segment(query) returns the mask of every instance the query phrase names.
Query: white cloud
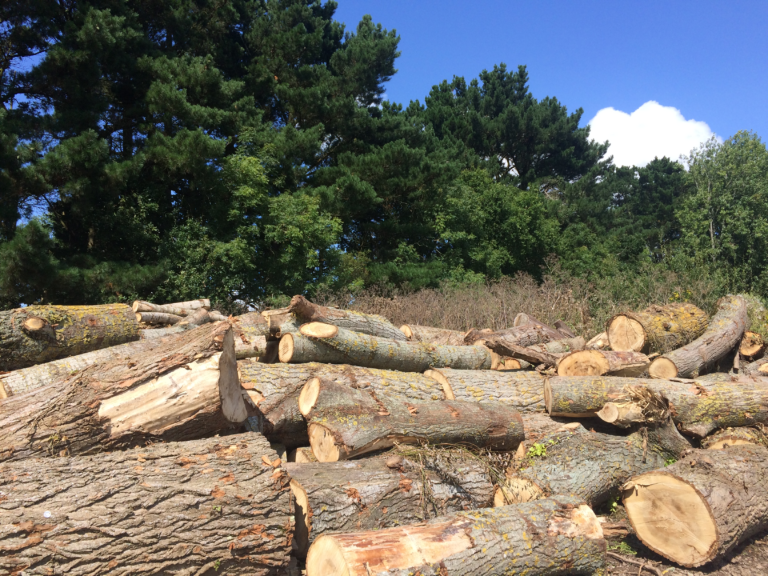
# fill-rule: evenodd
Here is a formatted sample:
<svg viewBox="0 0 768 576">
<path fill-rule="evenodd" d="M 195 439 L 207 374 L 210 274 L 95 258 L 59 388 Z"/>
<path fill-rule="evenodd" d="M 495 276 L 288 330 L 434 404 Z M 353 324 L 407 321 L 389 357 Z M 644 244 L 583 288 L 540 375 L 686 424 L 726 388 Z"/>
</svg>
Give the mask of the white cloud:
<svg viewBox="0 0 768 576">
<path fill-rule="evenodd" d="M 705 122 L 685 119 L 680 110 L 670 106 L 663 106 L 655 101 L 649 101 L 630 114 L 617 110 L 612 107 L 601 109 L 589 123 L 591 129 L 590 137 L 599 142 L 610 141 L 609 155 L 613 155 L 615 165 L 632 166 L 644 166 L 655 158 L 666 156 L 674 160 L 678 159 L 680 155 L 688 155 L 692 149 L 712 136 L 713 132 Z"/>
</svg>

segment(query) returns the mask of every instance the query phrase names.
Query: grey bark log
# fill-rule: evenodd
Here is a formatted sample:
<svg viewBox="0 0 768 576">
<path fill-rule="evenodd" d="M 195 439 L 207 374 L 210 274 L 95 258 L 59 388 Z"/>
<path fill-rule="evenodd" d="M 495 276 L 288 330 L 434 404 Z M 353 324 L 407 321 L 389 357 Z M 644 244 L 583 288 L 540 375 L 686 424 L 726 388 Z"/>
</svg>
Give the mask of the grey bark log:
<svg viewBox="0 0 768 576">
<path fill-rule="evenodd" d="M 460 346 L 465 345 L 464 337 L 465 333 L 459 331 L 408 324 L 400 327 L 400 331 L 404 333 L 408 340 L 414 342 L 419 342 L 438 345 L 447 345 Z"/>
<path fill-rule="evenodd" d="M 564 339 L 562 334 L 551 328 L 539 324 L 529 323 L 512 328 L 493 332 L 489 332 L 473 330 L 466 334 L 465 341 L 468 344 L 474 344 L 477 340 L 494 338 L 514 345 L 526 347 L 537 344 L 545 344 L 552 341 Z"/>
<path fill-rule="evenodd" d="M 348 310 L 324 307 L 312 303 L 302 296 L 298 295 L 292 298 L 288 311 L 295 315 L 300 324 L 315 322 L 329 324 L 355 332 L 388 339 L 405 342 L 406 338 L 405 334 L 384 317 Z"/>
<path fill-rule="evenodd" d="M 145 324 L 156 325 L 174 325 L 182 321 L 182 317 L 177 315 L 157 312 L 141 312 L 136 314 L 136 320 Z"/>
</svg>

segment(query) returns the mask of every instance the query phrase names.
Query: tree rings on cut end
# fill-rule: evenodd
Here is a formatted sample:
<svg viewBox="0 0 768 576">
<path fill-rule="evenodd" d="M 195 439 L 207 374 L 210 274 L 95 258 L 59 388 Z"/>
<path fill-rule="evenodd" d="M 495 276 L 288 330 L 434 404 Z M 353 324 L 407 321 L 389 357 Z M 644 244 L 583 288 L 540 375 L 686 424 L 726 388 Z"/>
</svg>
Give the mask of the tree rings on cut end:
<svg viewBox="0 0 768 576">
<path fill-rule="evenodd" d="M 301 413 L 304 417 L 308 416 L 315 404 L 319 395 L 321 380 L 315 377 L 307 381 L 307 382 L 302 389 L 299 396 L 299 408 Z"/>
<path fill-rule="evenodd" d="M 662 356 L 653 360 L 648 369 L 649 374 L 652 378 L 663 379 L 668 379 L 677 377 L 678 373 L 677 367 L 672 361 L 667 358 Z"/>
<path fill-rule="evenodd" d="M 760 334 L 754 332 L 746 331 L 743 336 L 739 347 L 739 351 L 743 356 L 754 357 L 764 350 L 765 345 Z"/>
<path fill-rule="evenodd" d="M 601 375 L 606 374 L 611 369 L 608 361 L 602 353 L 596 350 L 583 350 L 581 351 L 573 352 L 563 357 L 557 367 L 557 372 L 559 376 L 580 376 Z"/>
<path fill-rule="evenodd" d="M 285 363 L 290 362 L 293 356 L 294 350 L 294 341 L 292 335 L 289 333 L 282 336 L 279 342 L 278 355 L 280 362 Z"/>
<path fill-rule="evenodd" d="M 718 541 L 717 528 L 707 503 L 697 489 L 685 481 L 665 472 L 652 472 L 637 476 L 623 487 L 623 502 L 630 521 L 637 536 L 646 546 L 663 556 L 686 567 L 696 567 L 709 561 L 717 551 Z"/>
<path fill-rule="evenodd" d="M 335 337 L 338 333 L 338 329 L 336 326 L 319 322 L 310 322 L 310 323 L 302 325 L 299 330 L 302 335 L 310 337 L 321 338 L 328 338 Z"/>
<path fill-rule="evenodd" d="M 333 462 L 338 461 L 342 458 L 333 436 L 330 430 L 323 426 L 315 423 L 309 423 L 309 438 L 313 453 L 319 462 Z"/>
<path fill-rule="evenodd" d="M 642 325 L 637 321 L 625 315 L 621 314 L 614 317 L 609 323 L 607 330 L 607 335 L 610 347 L 613 351 L 632 351 L 641 352 L 646 343 L 646 332 Z"/>
</svg>

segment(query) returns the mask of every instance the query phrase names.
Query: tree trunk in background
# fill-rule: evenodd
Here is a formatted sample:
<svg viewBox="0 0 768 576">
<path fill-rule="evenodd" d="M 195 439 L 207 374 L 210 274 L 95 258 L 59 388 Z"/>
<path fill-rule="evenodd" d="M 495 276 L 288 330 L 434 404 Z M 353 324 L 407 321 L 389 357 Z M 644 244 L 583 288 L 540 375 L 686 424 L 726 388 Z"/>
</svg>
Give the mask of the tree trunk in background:
<svg viewBox="0 0 768 576">
<path fill-rule="evenodd" d="M 607 334 L 611 348 L 615 351 L 656 352 L 665 353 L 689 343 L 702 335 L 707 328 L 708 318 L 706 313 L 694 305 L 687 303 L 675 303 L 662 306 L 653 305 L 640 312 L 628 312 L 616 315 L 607 324 Z"/>
<path fill-rule="evenodd" d="M 172 441 L 193 439 L 223 431 L 246 419 L 247 413 L 238 379 L 231 326 L 227 323 L 216 323 L 186 332 L 149 352 L 124 358 L 116 358 L 91 366 L 65 381 L 55 383 L 26 394 L 12 397 L 0 403 L 0 462 L 42 456 L 75 455 L 125 448 L 153 441 Z"/>
<path fill-rule="evenodd" d="M 139 326 L 130 307 L 122 303 L 97 306 L 35 306 L 0 312 L 0 371 L 10 371 L 132 341 L 139 339 Z"/>
<path fill-rule="evenodd" d="M 695 450 L 684 458 L 668 467 L 634 477 L 624 486 L 623 495 L 624 505 L 637 537 L 653 551 L 685 567 L 696 567 L 721 558 L 746 539 L 768 528 L 768 493 L 765 489 L 768 484 L 768 449 L 761 446 L 743 445 L 730 447 L 726 450 Z"/>
<path fill-rule="evenodd" d="M 446 576 L 500 576 L 510 574 L 533 574 L 537 576 L 588 575 L 599 573 L 604 567 L 607 547 L 600 524 L 591 509 L 581 501 L 571 496 L 558 496 L 550 499 L 514 506 L 459 513 L 438 518 L 428 523 L 382 530 L 320 536 L 311 547 L 307 559 L 307 576 Z"/>
<path fill-rule="evenodd" d="M 460 346 L 465 345 L 464 337 L 466 333 L 458 331 L 439 328 L 428 327 L 416 325 L 404 325 L 399 328 L 410 342 L 420 342 L 428 344 Z"/>
<path fill-rule="evenodd" d="M 176 443 L 160 443 L 140 449 L 76 458 L 35 459 L 0 465 L 0 493 L 4 494 L 0 515 L 0 573 L 38 575 L 65 574 L 69 576 L 179 574 L 283 575 L 289 561 L 294 516 L 286 472 L 261 463 L 278 458 L 265 439 L 256 433 L 239 435 Z"/>
<path fill-rule="evenodd" d="M 385 318 L 378 315 L 372 315 L 354 311 L 325 307 L 314 304 L 301 295 L 292 297 L 288 311 L 294 314 L 301 324 L 315 322 L 330 324 L 351 331 L 382 338 L 406 342 L 406 335 Z"/>
<path fill-rule="evenodd" d="M 718 301 L 718 310 L 701 336 L 683 347 L 654 359 L 649 368 L 650 376 L 657 378 L 665 378 L 697 376 L 700 372 L 712 366 L 738 346 L 749 323 L 746 301 L 742 296 L 726 296 Z"/>
<path fill-rule="evenodd" d="M 559 358 L 557 365 L 557 375 L 562 376 L 610 375 L 617 376 L 637 377 L 644 373 L 650 364 L 648 357 L 638 352 L 623 352 L 592 350 L 583 350 L 570 353 Z"/>
</svg>

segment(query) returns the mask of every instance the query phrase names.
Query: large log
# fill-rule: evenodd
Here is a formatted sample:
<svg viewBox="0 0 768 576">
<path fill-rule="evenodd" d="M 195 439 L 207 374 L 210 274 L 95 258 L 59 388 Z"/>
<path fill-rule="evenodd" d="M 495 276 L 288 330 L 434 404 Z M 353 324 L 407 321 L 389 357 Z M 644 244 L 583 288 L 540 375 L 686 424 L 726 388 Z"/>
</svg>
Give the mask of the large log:
<svg viewBox="0 0 768 576">
<path fill-rule="evenodd" d="M 510 574 L 533 574 L 537 576 L 588 575 L 600 573 L 604 567 L 607 547 L 600 524 L 591 509 L 581 501 L 571 496 L 559 496 L 550 499 L 513 506 L 458 513 L 438 518 L 426 524 L 344 534 L 324 535 L 317 539 L 310 548 L 306 563 L 308 576 L 447 576 L 500 576 Z"/>
<path fill-rule="evenodd" d="M 399 456 L 373 458 L 350 462 L 287 464 L 285 468 L 290 476 L 296 503 L 296 541 L 299 554 L 305 555 L 309 544 L 324 533 L 380 529 L 400 525 L 415 524 L 444 514 L 489 506 L 493 496 L 493 485 L 484 465 L 455 451 L 440 451 L 438 460 L 427 460 L 421 464 Z"/>
<path fill-rule="evenodd" d="M 238 379 L 231 326 L 227 323 L 215 323 L 185 332 L 140 356 L 120 357 L 86 368 L 70 378 L 18 396 L 13 396 L 0 403 L 0 462 L 42 456 L 86 454 L 104 450 L 120 449 L 155 441 L 172 441 L 198 438 L 224 431 L 245 420 L 247 413 Z"/>
<path fill-rule="evenodd" d="M 495 505 L 519 503 L 546 497 L 552 494 L 572 494 L 583 499 L 593 508 L 616 496 L 622 484 L 635 475 L 664 466 L 666 462 L 680 457 L 691 446 L 679 433 L 670 419 L 661 424 L 646 427 L 625 437 L 588 431 L 583 426 L 561 429 L 543 438 L 536 444 L 529 447 L 526 467 L 509 476 L 505 484 L 495 495 Z"/>
<path fill-rule="evenodd" d="M 583 350 L 570 353 L 560 357 L 557 362 L 557 375 L 562 376 L 610 375 L 617 376 L 637 377 L 644 373 L 650 364 L 649 357 L 639 352 L 624 352 L 593 350 Z"/>
<path fill-rule="evenodd" d="M 369 391 L 357 390 L 334 383 L 312 379 L 303 389 L 299 398 L 299 409 L 309 423 L 309 439 L 315 456 L 322 462 L 348 459 L 370 452 L 390 447 L 396 443 L 407 444 L 427 443 L 435 445 L 444 444 L 461 444 L 498 450 L 514 450 L 524 438 L 523 426 L 520 414 L 508 406 L 496 404 L 455 401 L 410 402 L 385 394 L 374 394 Z"/>
<path fill-rule="evenodd" d="M 268 322 L 257 312 L 251 312 L 232 318 L 232 321 L 235 332 L 235 345 L 237 360 L 248 358 L 259 357 L 266 355 L 267 339 L 269 332 Z"/>
<path fill-rule="evenodd" d="M 610 377 L 588 377 L 552 377 L 545 382 L 545 403 L 550 416 L 579 417 L 595 416 L 607 403 L 625 403 L 631 400 L 631 389 L 637 386 L 644 387 L 667 399 L 673 418 L 683 433 L 702 438 L 720 428 L 768 424 L 768 383 L 746 383 L 683 381 Z"/>
<path fill-rule="evenodd" d="M 134 313 L 139 312 L 150 312 L 154 311 L 161 312 L 165 312 L 171 309 L 176 310 L 185 310 L 188 312 L 200 309 L 210 309 L 210 299 L 199 299 L 197 300 L 187 301 L 167 304 L 165 305 L 158 305 L 143 301 L 134 301 L 132 305 L 132 309 Z"/>
<path fill-rule="evenodd" d="M 300 324 L 316 322 L 333 325 L 354 332 L 399 341 L 406 342 L 406 335 L 384 317 L 377 315 L 367 314 L 355 311 L 320 306 L 309 301 L 300 294 L 292 298 L 287 310 L 296 316 Z"/>
<path fill-rule="evenodd" d="M 708 318 L 705 312 L 690 303 L 673 303 L 664 306 L 653 305 L 640 312 L 626 312 L 615 316 L 608 321 L 606 331 L 611 349 L 615 351 L 625 351 L 665 353 L 685 345 L 701 336 L 707 328 Z"/>
<path fill-rule="evenodd" d="M 465 344 L 464 338 L 466 333 L 453 330 L 408 324 L 401 326 L 400 329 L 409 341 L 416 342 L 420 342 L 428 344 L 461 346 Z"/>
<path fill-rule="evenodd" d="M 718 361 L 737 347 L 749 323 L 746 300 L 740 296 L 729 295 L 718 300 L 718 311 L 712 318 L 706 330 L 696 339 L 676 350 L 654 359 L 649 368 L 649 374 L 655 378 L 667 378 L 697 376 L 703 371 L 715 365 Z"/>
<path fill-rule="evenodd" d="M 349 364 L 373 368 L 417 372 L 422 372 L 432 367 L 450 367 L 462 369 L 490 369 L 492 365 L 492 358 L 489 350 L 480 346 L 447 346 L 403 342 L 386 339 L 354 332 L 328 324 L 318 323 L 309 323 L 301 326 L 299 334 L 285 334 L 280 341 L 280 362 L 308 362 L 313 361 Z"/>
<path fill-rule="evenodd" d="M 139 339 L 139 326 L 130 307 L 122 303 L 96 306 L 35 306 L 0 312 L 0 371 L 10 371 L 57 359 L 75 355 L 132 341 Z"/>
<path fill-rule="evenodd" d="M 701 447 L 710 450 L 719 450 L 728 448 L 732 446 L 747 444 L 760 445 L 768 447 L 768 435 L 760 427 L 738 427 L 720 430 L 709 436 L 701 442 Z"/>
<path fill-rule="evenodd" d="M 501 357 L 511 358 L 534 365 L 554 366 L 557 362 L 560 356 L 551 353 L 540 348 L 518 346 L 510 343 L 500 338 L 492 337 L 477 342 L 482 344 Z"/>
<path fill-rule="evenodd" d="M 447 368 L 427 370 L 423 375 L 434 380 L 442 385 L 446 399 L 453 400 L 502 403 L 514 408 L 522 414 L 544 411 L 544 378 L 535 372 L 520 371 L 456 370 Z"/>
<path fill-rule="evenodd" d="M 293 528 L 293 510 L 286 472 L 262 462 L 276 462 L 277 456 L 264 438 L 254 433 L 178 443 L 161 443 L 133 450 L 75 458 L 34 459 L 0 465 L 0 574 L 91 576 L 95 575 L 216 574 L 277 576 L 284 573 L 289 561 Z"/>
<path fill-rule="evenodd" d="M 492 332 L 488 331 L 470 330 L 465 337 L 466 344 L 472 344 L 479 340 L 492 338 L 504 341 L 510 344 L 526 347 L 537 344 L 542 344 L 565 338 L 563 334 L 553 329 L 543 325 L 534 323 L 526 324 L 503 330 Z"/>
<path fill-rule="evenodd" d="M 250 401 L 258 411 L 250 420 L 257 418 L 254 427 L 273 441 L 281 442 L 289 448 L 308 445 L 309 441 L 306 421 L 299 410 L 298 399 L 301 390 L 311 379 L 318 378 L 366 391 L 396 395 L 406 400 L 444 400 L 445 395 L 440 385 L 435 381 L 420 374 L 370 369 L 355 366 L 313 363 L 299 364 L 265 364 L 251 359 L 238 362 L 240 384 L 245 389 Z"/>
<path fill-rule="evenodd" d="M 693 450 L 684 458 L 668 467 L 636 476 L 626 483 L 623 490 L 623 501 L 627 514 L 637 536 L 648 548 L 685 567 L 696 567 L 721 558 L 746 539 L 768 528 L 768 448 L 754 445 L 731 446 L 726 450 Z"/>
</svg>

